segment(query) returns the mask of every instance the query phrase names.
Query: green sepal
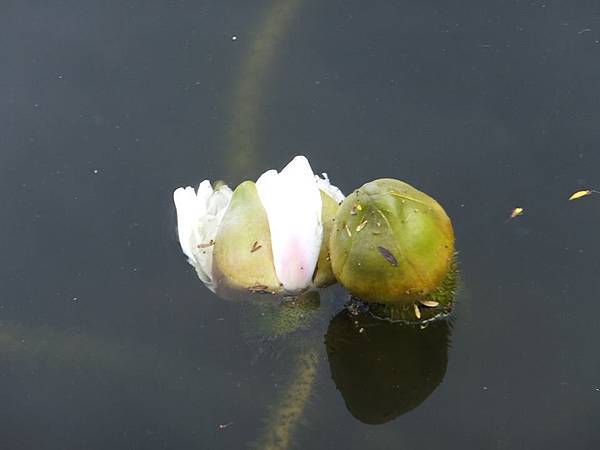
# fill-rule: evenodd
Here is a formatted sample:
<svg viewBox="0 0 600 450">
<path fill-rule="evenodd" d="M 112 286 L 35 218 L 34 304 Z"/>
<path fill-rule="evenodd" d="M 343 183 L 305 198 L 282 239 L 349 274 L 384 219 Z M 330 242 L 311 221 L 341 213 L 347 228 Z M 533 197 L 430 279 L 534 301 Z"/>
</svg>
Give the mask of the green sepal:
<svg viewBox="0 0 600 450">
<path fill-rule="evenodd" d="M 217 291 L 221 289 L 246 289 L 251 292 L 262 291 L 275 293 L 281 291 L 282 287 L 276 275 L 273 261 L 270 231 L 266 213 L 258 195 L 255 183 L 251 181 L 247 181 L 240 184 L 234 191 L 229 207 L 220 224 L 215 238 L 213 258 L 213 277 L 217 286 Z"/>
</svg>

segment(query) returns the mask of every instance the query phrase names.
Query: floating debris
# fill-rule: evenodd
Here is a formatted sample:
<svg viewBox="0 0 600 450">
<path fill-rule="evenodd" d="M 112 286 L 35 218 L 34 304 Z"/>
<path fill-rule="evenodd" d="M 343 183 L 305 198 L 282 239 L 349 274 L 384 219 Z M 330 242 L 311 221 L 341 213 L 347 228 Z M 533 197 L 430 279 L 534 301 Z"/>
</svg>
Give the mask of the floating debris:
<svg viewBox="0 0 600 450">
<path fill-rule="evenodd" d="M 357 213 L 357 211 L 362 211 L 362 207 L 360 204 L 356 203 L 354 203 L 350 212 L 351 215 L 356 215 Z"/>
<path fill-rule="evenodd" d="M 352 237 L 352 234 L 347 224 L 346 223 L 345 228 L 346 232 L 348 236 L 348 237 Z"/>
<path fill-rule="evenodd" d="M 218 428 L 221 430 L 227 428 L 235 423 L 233 422 L 229 422 L 227 423 L 218 425 Z"/>
<path fill-rule="evenodd" d="M 524 208 L 520 207 L 515 207 L 517 208 L 514 208 L 509 217 L 507 220 L 510 220 L 515 218 L 523 214 L 524 212 Z"/>
<path fill-rule="evenodd" d="M 434 308 L 439 306 L 439 302 L 431 300 L 420 300 L 419 303 L 424 306 L 431 308 Z"/>
<path fill-rule="evenodd" d="M 356 228 L 356 232 L 360 232 L 363 228 L 364 229 L 368 222 L 369 221 L 365 220 L 363 222 L 359 224 Z"/>
<path fill-rule="evenodd" d="M 574 193 L 569 197 L 569 201 L 575 200 L 583 197 L 591 195 L 591 194 L 596 192 L 598 191 L 590 190 L 581 190 Z"/>
<path fill-rule="evenodd" d="M 378 245 L 377 249 L 382 256 L 393 266 L 396 267 L 398 266 L 398 262 L 396 258 L 389 250 L 384 247 Z"/>
<path fill-rule="evenodd" d="M 419 308 L 417 304 L 413 304 L 414 310 L 415 315 L 417 319 L 421 319 L 421 313 Z"/>
<path fill-rule="evenodd" d="M 264 285 L 257 284 L 248 288 L 249 291 L 252 292 L 259 293 L 264 292 L 268 292 L 268 286 Z"/>
</svg>

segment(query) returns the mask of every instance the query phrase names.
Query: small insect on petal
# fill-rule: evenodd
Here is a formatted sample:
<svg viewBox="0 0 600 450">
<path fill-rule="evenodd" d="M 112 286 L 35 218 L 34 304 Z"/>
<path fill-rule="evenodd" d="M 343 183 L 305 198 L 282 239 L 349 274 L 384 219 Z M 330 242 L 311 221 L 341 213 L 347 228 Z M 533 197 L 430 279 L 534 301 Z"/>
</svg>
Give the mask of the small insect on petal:
<svg viewBox="0 0 600 450">
<path fill-rule="evenodd" d="M 523 214 L 524 210 L 522 207 L 517 207 L 515 208 L 514 208 L 510 215 L 509 219 L 514 219 L 514 218 Z"/>
<path fill-rule="evenodd" d="M 417 319 L 420 319 L 421 317 L 421 313 L 419 307 L 415 304 L 413 304 L 414 310 L 415 315 Z"/>
<path fill-rule="evenodd" d="M 257 251 L 261 248 L 262 248 L 262 245 L 258 244 L 258 241 L 255 241 L 251 249 L 251 253 L 253 253 Z"/>
<path fill-rule="evenodd" d="M 574 200 L 590 195 L 595 192 L 592 190 L 581 190 L 572 194 L 569 198 L 570 201 Z"/>
<path fill-rule="evenodd" d="M 359 224 L 356 228 L 356 232 L 360 232 L 366 226 L 368 221 L 366 220 L 363 221 L 363 222 Z"/>
<path fill-rule="evenodd" d="M 198 244 L 197 247 L 200 248 L 207 248 L 214 245 L 214 240 L 211 239 L 208 243 Z"/>
<path fill-rule="evenodd" d="M 432 308 L 439 306 L 439 302 L 438 302 L 431 300 L 420 300 L 419 303 L 424 306 Z"/>
</svg>

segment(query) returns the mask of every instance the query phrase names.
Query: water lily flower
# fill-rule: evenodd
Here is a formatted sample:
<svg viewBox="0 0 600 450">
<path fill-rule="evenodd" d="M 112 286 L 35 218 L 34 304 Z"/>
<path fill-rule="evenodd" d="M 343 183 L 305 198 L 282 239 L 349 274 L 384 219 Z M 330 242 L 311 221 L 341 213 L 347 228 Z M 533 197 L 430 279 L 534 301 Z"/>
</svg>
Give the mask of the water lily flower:
<svg viewBox="0 0 600 450">
<path fill-rule="evenodd" d="M 314 174 L 307 159 L 298 155 L 282 171 L 268 170 L 256 182 L 244 181 L 233 191 L 225 185 L 212 187 L 208 179 L 202 182 L 197 191 L 190 187 L 177 189 L 173 194 L 177 212 L 179 240 L 183 251 L 203 282 L 213 291 L 222 286 L 229 288 L 273 292 L 298 292 L 312 286 L 322 286 L 335 282 L 328 256 L 328 238 L 335 214 L 344 197 L 340 190 L 331 184 L 326 174 L 321 177 Z"/>
<path fill-rule="evenodd" d="M 200 183 L 197 192 L 193 187 L 179 188 L 174 192 L 174 200 L 177 212 L 178 234 L 181 247 L 189 262 L 196 270 L 199 277 L 210 289 L 214 291 L 214 284 L 212 278 L 212 262 L 214 242 L 218 227 L 231 201 L 233 193 L 229 187 L 223 184 L 213 188 L 209 180 L 205 180 Z"/>
<path fill-rule="evenodd" d="M 428 309 L 450 301 L 450 295 L 442 296 L 435 290 L 451 284 L 454 258 L 454 234 L 451 222 L 443 208 L 430 196 L 401 181 L 392 179 L 380 179 L 365 184 L 344 200 L 338 211 L 330 240 L 330 253 L 333 270 L 338 281 L 352 294 L 364 300 L 377 303 L 403 305 L 408 306 L 414 318 L 421 319 L 421 305 Z"/>
</svg>

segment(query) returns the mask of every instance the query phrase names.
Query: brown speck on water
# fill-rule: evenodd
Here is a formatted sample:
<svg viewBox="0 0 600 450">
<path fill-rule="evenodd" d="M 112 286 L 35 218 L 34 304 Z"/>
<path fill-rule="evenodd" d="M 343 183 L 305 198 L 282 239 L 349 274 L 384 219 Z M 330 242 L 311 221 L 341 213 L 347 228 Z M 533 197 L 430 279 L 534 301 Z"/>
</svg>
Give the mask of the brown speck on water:
<svg viewBox="0 0 600 450">
<path fill-rule="evenodd" d="M 251 253 L 253 253 L 257 251 L 261 248 L 262 248 L 262 245 L 258 244 L 258 241 L 255 241 L 252 246 L 251 251 Z"/>
<path fill-rule="evenodd" d="M 398 262 L 396 258 L 389 250 L 384 247 L 378 245 L 377 249 L 382 256 L 393 266 L 396 267 L 398 266 Z"/>
</svg>

